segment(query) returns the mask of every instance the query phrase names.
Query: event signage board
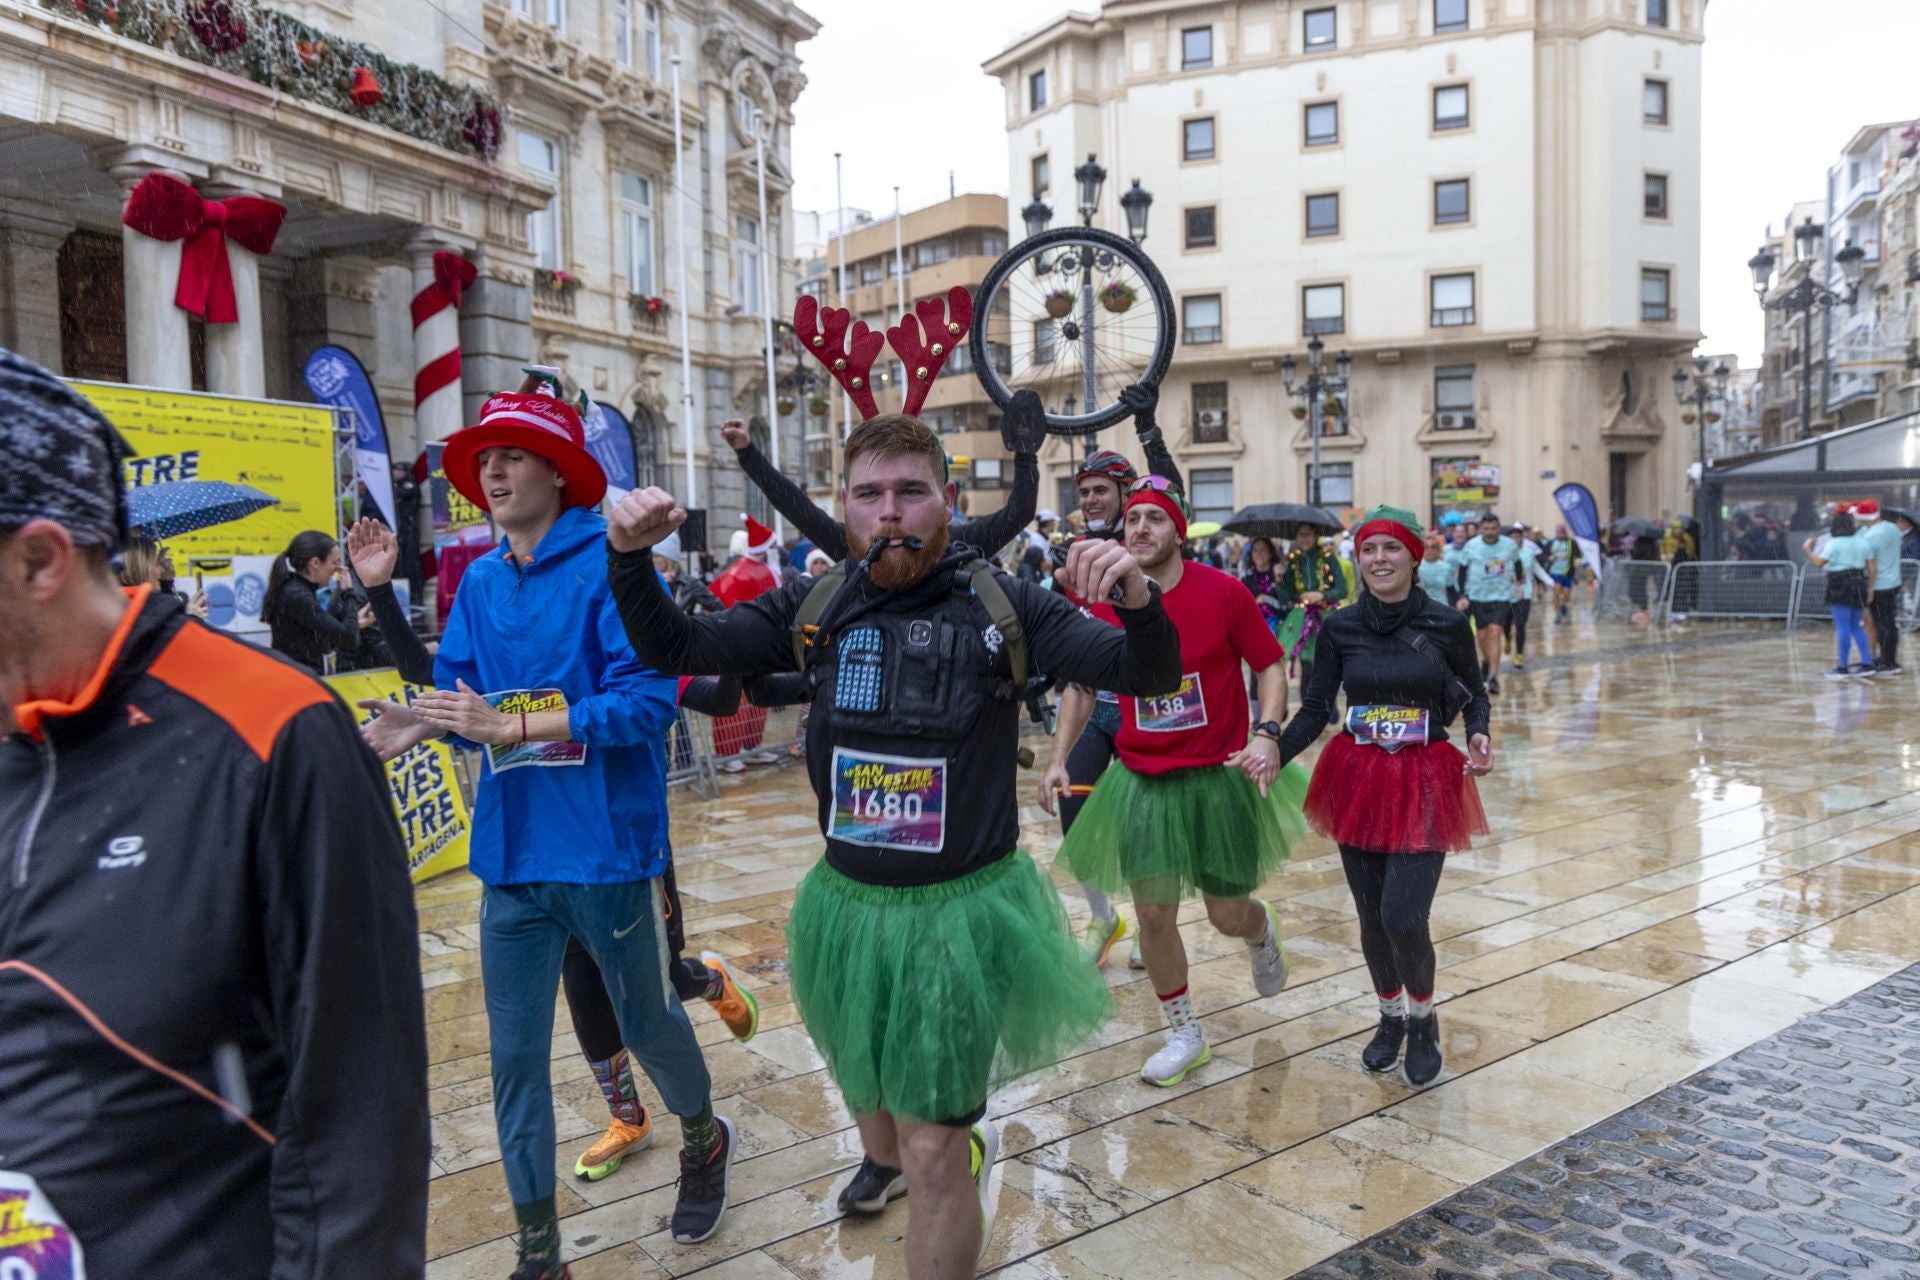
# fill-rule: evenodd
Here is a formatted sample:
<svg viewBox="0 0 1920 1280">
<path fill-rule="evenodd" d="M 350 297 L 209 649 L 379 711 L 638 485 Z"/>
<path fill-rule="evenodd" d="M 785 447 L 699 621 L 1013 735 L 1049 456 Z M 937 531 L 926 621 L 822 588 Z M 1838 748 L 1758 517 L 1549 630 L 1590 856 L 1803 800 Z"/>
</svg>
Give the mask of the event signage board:
<svg viewBox="0 0 1920 1280">
<path fill-rule="evenodd" d="M 407 848 L 411 881 L 417 883 L 469 863 L 470 813 L 458 776 L 454 750 L 442 739 L 433 739 L 416 746 L 385 765 L 396 816 Z M 365 725 L 377 714 L 354 705 L 361 700 L 380 699 L 407 704 L 423 687 L 404 683 L 392 668 L 327 676 L 324 681 L 345 701 L 359 724 Z"/>
</svg>

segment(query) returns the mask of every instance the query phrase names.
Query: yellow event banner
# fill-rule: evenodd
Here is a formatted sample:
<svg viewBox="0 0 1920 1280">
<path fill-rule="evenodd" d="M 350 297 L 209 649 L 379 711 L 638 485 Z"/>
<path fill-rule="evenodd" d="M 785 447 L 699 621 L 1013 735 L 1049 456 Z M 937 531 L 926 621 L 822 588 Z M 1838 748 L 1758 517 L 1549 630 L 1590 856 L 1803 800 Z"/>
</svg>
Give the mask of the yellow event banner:
<svg viewBox="0 0 1920 1280">
<path fill-rule="evenodd" d="M 249 486 L 279 499 L 278 504 L 237 520 L 166 539 L 178 566 L 195 557 L 278 556 L 301 531 L 313 529 L 335 536 L 339 517 L 335 509 L 335 412 L 328 408 L 287 402 L 243 399 L 76 380 L 70 384 L 105 414 L 137 455 L 126 464 L 127 487 L 186 480 L 225 481 Z"/>
<path fill-rule="evenodd" d="M 410 879 L 416 883 L 469 864 L 470 813 L 458 779 L 453 749 L 440 739 L 420 744 L 385 765 L 396 814 L 408 852 Z M 326 676 L 325 681 L 347 704 L 362 726 L 377 714 L 354 705 L 363 700 L 378 699 L 407 704 L 422 687 L 404 683 L 394 669 Z"/>
</svg>

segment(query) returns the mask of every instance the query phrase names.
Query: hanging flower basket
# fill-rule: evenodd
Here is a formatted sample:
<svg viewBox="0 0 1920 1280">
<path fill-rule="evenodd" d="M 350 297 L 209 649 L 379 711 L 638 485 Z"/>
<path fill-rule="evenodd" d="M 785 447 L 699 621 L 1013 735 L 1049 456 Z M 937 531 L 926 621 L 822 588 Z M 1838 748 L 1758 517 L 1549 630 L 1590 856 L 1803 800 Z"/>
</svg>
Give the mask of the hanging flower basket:
<svg viewBox="0 0 1920 1280">
<path fill-rule="evenodd" d="M 1291 407 L 1291 411 L 1296 420 L 1304 420 L 1307 416 L 1307 410 L 1306 406 L 1297 404 Z"/>
<path fill-rule="evenodd" d="M 776 401 L 776 407 L 779 414 L 784 415 L 792 413 L 797 403 L 792 396 L 779 396 Z"/>
<path fill-rule="evenodd" d="M 1074 296 L 1068 290 L 1061 289 L 1050 292 L 1044 299 L 1044 307 L 1049 317 L 1056 319 L 1065 318 L 1073 313 L 1075 302 Z"/>
<path fill-rule="evenodd" d="M 1693 425 L 1697 420 L 1697 416 L 1694 411 L 1689 410 L 1682 413 L 1681 418 L 1683 423 L 1687 425 Z"/>
<path fill-rule="evenodd" d="M 811 414 L 816 417 L 826 417 L 829 407 L 829 402 L 825 396 L 813 396 L 809 402 L 809 409 Z"/>
<path fill-rule="evenodd" d="M 1712 424 L 1718 423 L 1722 417 L 1721 413 L 1717 411 L 1707 411 L 1704 416 L 1707 423 Z"/>
<path fill-rule="evenodd" d="M 1105 309 L 1113 313 L 1123 313 L 1130 309 L 1137 299 L 1137 294 L 1130 286 L 1115 280 L 1103 288 L 1100 294 L 1100 301 Z"/>
</svg>

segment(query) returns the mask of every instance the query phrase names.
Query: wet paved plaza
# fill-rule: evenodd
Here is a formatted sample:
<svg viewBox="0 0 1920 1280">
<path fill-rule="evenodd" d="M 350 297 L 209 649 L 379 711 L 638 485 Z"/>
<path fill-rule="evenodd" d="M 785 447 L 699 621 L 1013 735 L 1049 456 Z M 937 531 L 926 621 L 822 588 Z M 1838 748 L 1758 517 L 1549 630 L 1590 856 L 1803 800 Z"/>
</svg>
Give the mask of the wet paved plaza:
<svg viewBox="0 0 1920 1280">
<path fill-rule="evenodd" d="M 1883 1090 L 1861 1104 L 1897 1113 L 1920 1068 L 1920 1036 L 1872 1047 L 1847 1040 L 1846 1001 L 1920 961 L 1920 673 L 1882 682 L 1826 682 L 1832 639 L 1825 630 L 1661 634 L 1582 625 L 1538 628 L 1533 671 L 1508 675 L 1494 717 L 1498 771 L 1481 785 L 1494 833 L 1477 851 L 1450 859 L 1433 913 L 1447 1074 L 1423 1092 L 1361 1070 L 1357 1056 L 1376 1015 L 1337 853 L 1311 836 L 1269 889 L 1294 963 L 1290 988 L 1258 999 L 1242 945 L 1215 936 L 1195 903 L 1181 917 L 1214 1061 L 1171 1090 L 1137 1078 L 1163 1029 L 1153 992 L 1115 948 L 1112 1017 L 1095 1044 L 992 1098 L 1003 1141 L 998 1217 L 986 1264 L 1006 1277 L 1236 1276 L 1434 1274 L 1360 1245 L 1384 1233 L 1428 1232 L 1467 1251 L 1428 1260 L 1458 1275 L 1633 1275 L 1629 1254 L 1685 1275 L 1920 1275 L 1897 1249 L 1912 1246 L 1920 1108 L 1908 1107 L 1906 1135 L 1852 1131 L 1748 1095 Z M 715 1081 L 716 1107 L 740 1129 L 733 1208 L 715 1240 L 677 1247 L 667 1233 L 678 1141 L 674 1119 L 656 1113 L 656 1145 L 598 1184 L 571 1178 L 572 1158 L 604 1129 L 606 1112 L 560 1011 L 553 1048 L 563 1237 L 578 1280 L 698 1274 L 716 1280 L 902 1276 L 906 1201 L 876 1219 L 841 1221 L 833 1199 L 859 1158 L 857 1137 L 787 995 L 784 931 L 794 888 L 819 852 L 813 805 L 798 767 L 730 775 L 712 802 L 675 792 L 674 837 L 691 947 L 725 953 L 762 1001 L 761 1034 L 741 1047 L 702 1005 L 692 1010 Z M 429 1223 L 430 1277 L 504 1277 L 512 1268 L 511 1217 L 494 1136 L 477 940 L 478 884 L 461 872 L 418 889 L 432 1065 L 435 1164 Z M 1622 1198 L 1622 1179 L 1649 1178 L 1656 1157 L 1740 1167 L 1740 1151 L 1710 1151 L 1663 1127 L 1829 1172 L 1816 1203 L 1763 1185 L 1796 1175 L 1768 1166 L 1750 1191 L 1779 1205 L 1675 1215 L 1657 1227 L 1681 1252 L 1631 1244 L 1593 1254 L 1552 1244 L 1573 1203 Z M 1503 1255 L 1457 1224 L 1525 1203 L 1527 1186 L 1543 1199 L 1514 1230 L 1549 1241 L 1540 1255 Z M 1896 1152 L 1894 1161 L 1834 1146 L 1827 1162 L 1767 1149 L 1768 1141 L 1821 1145 L 1795 1124 Z M 1033 773 L 1023 775 L 1023 838 L 1044 865 L 1059 830 L 1032 801 Z M 1838 1209 L 1876 1221 L 1827 1232 L 1764 1221 L 1790 1211 L 1811 1220 Z M 1800 1239 L 1832 1241 L 1869 1265 L 1860 1270 L 1796 1250 Z M 1864 1231 L 1895 1248 L 1872 1256 L 1846 1242 Z M 1719 1247 L 1686 1234 L 1690 1221 L 1729 1238 Z M 1638 1152 L 1645 1168 L 1607 1159 L 1606 1147 Z M 1901 1174 L 1903 1185 L 1879 1187 L 1869 1168 Z M 1582 1230 L 1622 1240 L 1628 1222 Z M 1809 1264 L 1797 1272 L 1754 1245 Z M 1568 1138 L 1600 1150 L 1565 1156 Z"/>
</svg>

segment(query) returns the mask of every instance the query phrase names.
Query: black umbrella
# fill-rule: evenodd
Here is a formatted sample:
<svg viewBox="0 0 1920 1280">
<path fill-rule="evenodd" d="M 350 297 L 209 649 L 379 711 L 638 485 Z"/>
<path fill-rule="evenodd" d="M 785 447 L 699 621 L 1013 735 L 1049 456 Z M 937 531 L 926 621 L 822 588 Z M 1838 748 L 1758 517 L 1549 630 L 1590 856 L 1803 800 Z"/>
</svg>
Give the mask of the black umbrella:
<svg viewBox="0 0 1920 1280">
<path fill-rule="evenodd" d="M 1342 528 L 1339 518 L 1323 508 L 1298 503 L 1262 503 L 1241 509 L 1222 525 L 1223 531 L 1251 537 L 1294 537 L 1298 525 L 1309 525 L 1324 533 L 1339 533 Z"/>
<path fill-rule="evenodd" d="M 1656 522 L 1640 518 L 1627 517 L 1615 520 L 1611 523 L 1615 529 L 1621 532 L 1636 536 L 1660 536 L 1663 532 L 1663 527 Z"/>
</svg>

